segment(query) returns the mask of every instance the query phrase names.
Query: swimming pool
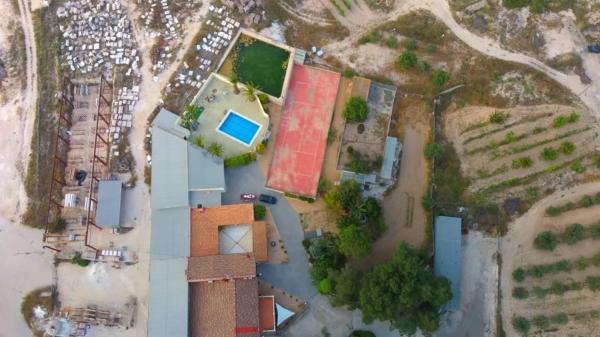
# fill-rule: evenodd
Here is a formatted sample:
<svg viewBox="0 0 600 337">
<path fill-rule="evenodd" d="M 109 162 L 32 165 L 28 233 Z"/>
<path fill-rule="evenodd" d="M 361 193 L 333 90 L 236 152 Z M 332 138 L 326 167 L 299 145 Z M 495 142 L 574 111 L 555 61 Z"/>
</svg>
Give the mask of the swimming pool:
<svg viewBox="0 0 600 337">
<path fill-rule="evenodd" d="M 217 128 L 217 131 L 234 140 L 248 146 L 252 144 L 262 126 L 259 124 L 239 114 L 234 111 L 230 110 L 221 122 Z"/>
</svg>

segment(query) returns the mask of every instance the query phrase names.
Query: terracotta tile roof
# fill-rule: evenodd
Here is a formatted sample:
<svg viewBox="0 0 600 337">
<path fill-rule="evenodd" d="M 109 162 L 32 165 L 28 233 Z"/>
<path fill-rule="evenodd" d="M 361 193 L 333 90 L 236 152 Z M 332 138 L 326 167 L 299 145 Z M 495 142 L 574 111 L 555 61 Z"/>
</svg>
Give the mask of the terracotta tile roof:
<svg viewBox="0 0 600 337">
<path fill-rule="evenodd" d="M 266 331 L 275 331 L 276 326 L 275 325 L 275 302 L 273 296 L 260 296 L 259 299 L 259 314 L 260 328 L 261 332 Z"/>
<path fill-rule="evenodd" d="M 253 254 L 232 254 L 197 257 L 189 257 L 187 273 L 188 282 L 195 282 L 245 278 L 252 278 L 256 277 L 256 266 Z"/>
<path fill-rule="evenodd" d="M 191 284 L 190 329 L 190 337 L 235 337 L 235 316 L 236 312 L 235 307 L 235 282 L 220 281 L 211 283 L 205 282 L 195 283 Z"/>
<path fill-rule="evenodd" d="M 191 242 L 190 249 L 191 251 L 190 256 L 210 256 L 219 254 L 219 247 L 218 228 L 221 226 L 246 224 L 251 225 L 254 221 L 254 213 L 252 204 L 238 204 L 234 205 L 228 205 L 211 208 L 191 208 Z"/>
<path fill-rule="evenodd" d="M 258 283 L 256 278 L 250 280 L 218 281 L 210 283 L 206 282 L 192 283 L 191 288 L 190 333 L 190 337 L 259 337 Z"/>
<path fill-rule="evenodd" d="M 236 304 L 235 313 L 236 311 L 236 325 L 237 337 L 253 337 L 258 336 L 260 331 L 259 326 L 258 281 L 256 278 L 251 280 L 236 280 L 235 284 Z"/>
<path fill-rule="evenodd" d="M 267 235 L 266 222 L 262 221 L 257 221 L 253 223 L 253 252 L 255 256 L 257 262 L 266 262 L 268 259 L 267 248 Z"/>
</svg>

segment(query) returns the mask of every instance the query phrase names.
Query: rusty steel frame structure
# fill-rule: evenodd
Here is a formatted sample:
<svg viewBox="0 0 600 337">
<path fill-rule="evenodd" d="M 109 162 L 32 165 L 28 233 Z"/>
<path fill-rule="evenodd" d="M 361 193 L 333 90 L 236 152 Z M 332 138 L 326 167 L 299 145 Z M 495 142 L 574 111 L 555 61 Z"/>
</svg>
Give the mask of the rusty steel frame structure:
<svg viewBox="0 0 600 337">
<path fill-rule="evenodd" d="M 61 203 L 54 199 L 55 190 L 61 190 L 65 184 L 64 177 L 64 172 L 67 166 L 66 160 L 61 157 L 59 141 L 65 145 L 68 152 L 69 143 L 69 139 L 62 135 L 64 126 L 68 129 L 72 127 L 71 119 L 71 114 L 74 109 L 74 105 L 73 84 L 68 77 L 64 77 L 59 99 L 59 116 L 57 126 L 56 138 L 54 144 L 54 150 L 48 199 L 45 228 L 43 236 L 43 243 L 47 242 L 49 226 L 52 216 L 52 210 L 55 209 L 60 212 L 63 207 Z M 46 245 L 43 247 L 56 251 L 60 251 L 57 249 Z M 56 178 L 57 172 L 62 172 L 61 179 Z"/>
<path fill-rule="evenodd" d="M 107 81 L 105 77 L 101 74 L 100 81 L 100 86 L 97 104 L 97 113 L 94 143 L 94 148 L 92 160 L 91 178 L 89 196 L 89 202 L 87 212 L 85 242 L 85 246 L 95 251 L 99 250 L 90 244 L 90 230 L 92 225 L 101 231 L 103 229 L 95 223 L 95 210 L 97 205 L 97 201 L 95 189 L 102 178 L 102 172 L 98 172 L 98 170 L 109 168 L 109 163 L 110 139 L 103 138 L 100 134 L 100 128 L 104 126 L 104 130 L 109 130 L 111 123 L 111 114 L 113 91 L 113 85 Z M 99 141 L 103 143 L 106 147 L 105 158 L 100 157 L 98 152 L 99 148 Z M 105 95 L 104 90 L 109 90 L 108 99 Z"/>
<path fill-rule="evenodd" d="M 97 202 L 96 194 L 94 190 L 101 177 L 102 173 L 100 170 L 108 168 L 109 162 L 109 139 L 105 139 L 100 133 L 100 127 L 107 131 L 110 127 L 111 120 L 112 94 L 113 87 L 102 74 L 100 77 L 100 87 L 97 102 L 97 109 L 93 151 L 89 200 L 87 211 L 86 228 L 84 242 L 85 246 L 96 251 L 98 250 L 89 243 L 90 225 L 102 230 L 95 222 L 95 209 Z M 59 141 L 66 146 L 68 152 L 69 142 L 69 138 L 62 135 L 64 126 L 69 130 L 73 124 L 70 122 L 71 113 L 74 109 L 73 98 L 73 84 L 69 79 L 65 77 L 63 82 L 63 86 L 60 97 L 59 116 L 54 152 L 50 188 L 48 198 L 48 205 L 45 228 L 43 236 L 43 242 L 47 244 L 42 247 L 58 252 L 62 250 L 51 246 L 47 240 L 49 236 L 48 233 L 49 225 L 52 219 L 52 211 L 56 210 L 60 212 L 64 206 L 59 201 L 55 200 L 54 195 L 57 190 L 61 190 L 65 186 L 64 175 L 68 163 L 61 156 L 59 145 Z M 99 150 L 100 142 L 106 146 L 106 151 L 104 160 L 100 155 Z M 61 173 L 61 179 L 57 178 L 57 173 Z M 104 94 L 106 89 L 108 93 Z"/>
</svg>

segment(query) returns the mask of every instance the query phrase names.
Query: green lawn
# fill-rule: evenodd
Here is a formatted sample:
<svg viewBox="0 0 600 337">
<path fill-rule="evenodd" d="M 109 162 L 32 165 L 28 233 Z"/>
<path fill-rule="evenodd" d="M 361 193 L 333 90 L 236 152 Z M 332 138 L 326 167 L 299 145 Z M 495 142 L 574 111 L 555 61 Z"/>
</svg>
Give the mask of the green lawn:
<svg viewBox="0 0 600 337">
<path fill-rule="evenodd" d="M 252 43 L 247 45 L 240 43 L 238 52 L 234 67 L 234 70 L 238 77 L 240 83 L 252 83 L 257 86 L 262 91 L 274 97 L 280 97 L 285 76 L 289 57 L 289 52 L 273 45 L 254 39 Z"/>
</svg>

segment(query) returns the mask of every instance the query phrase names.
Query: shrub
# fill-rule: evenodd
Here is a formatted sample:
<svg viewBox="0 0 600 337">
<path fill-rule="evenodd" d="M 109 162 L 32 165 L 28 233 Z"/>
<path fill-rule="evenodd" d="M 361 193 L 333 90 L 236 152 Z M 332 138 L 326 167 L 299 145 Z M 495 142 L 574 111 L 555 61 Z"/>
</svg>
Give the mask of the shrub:
<svg viewBox="0 0 600 337">
<path fill-rule="evenodd" d="M 550 321 L 548 317 L 544 315 L 538 315 L 533 318 L 533 324 L 538 328 L 543 330 L 548 329 L 550 325 Z"/>
<path fill-rule="evenodd" d="M 594 197 L 594 202 L 598 204 L 600 204 L 600 192 L 598 192 Z"/>
<path fill-rule="evenodd" d="M 385 43 L 388 47 L 393 49 L 397 48 L 398 44 L 398 41 L 396 37 L 394 36 L 390 36 L 386 39 Z"/>
<path fill-rule="evenodd" d="M 547 161 L 551 161 L 556 160 L 558 156 L 558 152 L 554 149 L 550 147 L 546 147 L 548 148 L 544 148 L 541 154 L 541 158 Z"/>
<path fill-rule="evenodd" d="M 417 49 L 418 45 L 417 40 L 413 38 L 410 38 L 403 41 L 403 45 L 406 50 L 413 51 Z"/>
<path fill-rule="evenodd" d="M 593 162 L 596 167 L 596 168 L 600 169 L 600 155 L 597 155 L 592 158 L 592 160 Z"/>
<path fill-rule="evenodd" d="M 520 268 L 515 269 L 512 274 L 514 280 L 518 282 L 520 282 L 524 280 L 526 276 L 525 274 L 525 270 L 523 268 L 519 267 Z"/>
<path fill-rule="evenodd" d="M 320 294 L 325 294 L 323 295 L 329 294 L 332 292 L 333 288 L 332 280 L 328 277 L 323 279 L 318 283 L 318 289 L 317 289 Z"/>
<path fill-rule="evenodd" d="M 374 30 L 364 35 L 358 40 L 358 44 L 375 43 L 381 40 L 382 34 L 381 36 L 381 32 Z"/>
<path fill-rule="evenodd" d="M 588 276 L 586 279 L 586 284 L 589 289 L 593 291 L 597 291 L 600 290 L 600 277 L 596 276 Z"/>
<path fill-rule="evenodd" d="M 563 312 L 551 316 L 550 321 L 555 324 L 564 325 L 568 323 L 568 317 L 566 313 L 561 313 Z"/>
<path fill-rule="evenodd" d="M 254 210 L 254 219 L 258 221 L 262 220 L 265 218 L 266 212 L 266 208 L 264 205 L 255 203 L 253 206 Z"/>
<path fill-rule="evenodd" d="M 224 166 L 227 167 L 236 167 L 243 166 L 247 165 L 253 161 L 256 160 L 256 156 L 253 152 L 250 152 L 236 156 L 227 158 L 224 161 Z"/>
<path fill-rule="evenodd" d="M 417 57 L 415 53 L 409 50 L 405 50 L 400 56 L 398 61 L 400 66 L 404 69 L 409 69 L 414 68 L 417 64 Z"/>
<path fill-rule="evenodd" d="M 515 287 L 513 290 L 512 295 L 514 298 L 521 299 L 525 299 L 529 297 L 529 293 L 526 288 L 520 287 Z"/>
<path fill-rule="evenodd" d="M 212 142 L 207 148 L 207 151 L 211 154 L 218 157 L 221 157 L 223 153 L 223 146 L 220 144 L 216 142 Z"/>
<path fill-rule="evenodd" d="M 448 72 L 447 72 L 442 69 L 437 69 L 434 71 L 433 78 L 433 83 L 439 86 L 443 86 L 449 79 L 449 76 Z"/>
<path fill-rule="evenodd" d="M 572 171 L 576 173 L 582 173 L 584 172 L 586 168 L 582 165 L 581 161 L 578 161 L 571 163 L 570 166 L 569 166 Z"/>
<path fill-rule="evenodd" d="M 60 217 L 55 217 L 54 220 L 48 223 L 48 232 L 53 233 L 62 233 L 66 228 L 67 223 L 66 220 Z"/>
<path fill-rule="evenodd" d="M 599 239 L 600 237 L 600 223 L 596 223 L 594 224 L 593 224 L 588 227 L 588 231 L 590 235 L 593 239 Z"/>
<path fill-rule="evenodd" d="M 344 109 L 344 116 L 348 121 L 353 122 L 363 122 L 367 119 L 368 109 L 367 102 L 360 97 L 356 96 L 352 96 L 347 102 Z"/>
<path fill-rule="evenodd" d="M 350 336 L 351 337 L 376 337 L 376 336 L 373 332 L 365 330 L 354 330 Z"/>
<path fill-rule="evenodd" d="M 579 202 L 579 206 L 587 208 L 593 206 L 594 204 L 594 199 L 590 196 L 585 194 Z"/>
<path fill-rule="evenodd" d="M 267 141 L 259 143 L 256 147 L 256 153 L 258 154 L 262 154 L 266 151 L 267 143 Z"/>
<path fill-rule="evenodd" d="M 561 144 L 559 147 L 560 152 L 561 152 L 564 154 L 568 155 L 573 153 L 575 149 L 575 145 L 571 142 L 567 141 L 562 143 Z"/>
<path fill-rule="evenodd" d="M 204 139 L 202 135 L 198 135 L 194 137 L 192 141 L 194 145 L 198 146 L 196 147 L 204 148 Z"/>
<path fill-rule="evenodd" d="M 534 200 L 538 199 L 539 195 L 539 191 L 538 188 L 534 187 L 531 187 L 527 188 L 526 192 L 529 198 Z"/>
<path fill-rule="evenodd" d="M 508 114 L 496 111 L 492 113 L 489 118 L 490 123 L 497 124 L 504 124 L 507 118 L 508 118 Z"/>
<path fill-rule="evenodd" d="M 429 43 L 426 48 L 427 53 L 431 54 L 436 52 L 437 50 L 437 45 L 433 44 L 434 43 Z"/>
<path fill-rule="evenodd" d="M 533 291 L 536 297 L 539 298 L 544 298 L 546 295 L 546 291 L 545 289 L 538 286 L 534 286 Z"/>
<path fill-rule="evenodd" d="M 573 245 L 580 241 L 584 239 L 585 233 L 585 228 L 580 224 L 572 224 L 568 226 L 567 226 L 563 235 L 563 239 L 567 244 L 572 245 Z"/>
<path fill-rule="evenodd" d="M 79 266 L 84 267 L 88 266 L 90 263 L 90 261 L 82 258 L 81 253 L 77 252 L 73 257 L 72 256 L 71 263 Z"/>
<path fill-rule="evenodd" d="M 546 214 L 553 217 L 556 216 L 560 215 L 562 212 L 561 208 L 552 206 L 551 206 L 546 209 Z"/>
<path fill-rule="evenodd" d="M 514 328 L 519 332 L 524 335 L 526 335 L 529 331 L 531 327 L 531 325 L 529 321 L 525 318 L 521 316 L 516 316 L 518 317 L 513 317 L 512 322 Z"/>
<path fill-rule="evenodd" d="M 545 231 L 538 234 L 534 241 L 534 247 L 541 250 L 547 250 L 551 251 L 555 249 L 557 244 L 558 244 L 558 238 L 556 234 L 550 231 Z"/>
<path fill-rule="evenodd" d="M 553 123 L 554 128 L 560 128 L 568 124 L 574 123 L 578 121 L 580 117 L 576 112 L 572 112 L 571 114 L 558 116 L 554 118 Z"/>
<path fill-rule="evenodd" d="M 419 70 L 424 73 L 428 73 L 431 69 L 431 65 L 426 61 L 423 61 L 419 63 Z"/>
<path fill-rule="evenodd" d="M 564 294 L 569 288 L 564 284 L 558 281 L 553 281 L 549 289 L 547 290 L 552 294 L 559 295 L 559 296 Z"/>
<path fill-rule="evenodd" d="M 589 263 L 588 259 L 584 257 L 579 257 L 575 262 L 575 268 L 580 271 L 587 269 L 589 267 Z"/>
<path fill-rule="evenodd" d="M 532 166 L 533 162 L 533 160 L 529 157 L 524 157 L 516 159 L 515 158 L 512 162 L 512 165 L 513 169 L 527 168 Z"/>
<path fill-rule="evenodd" d="M 425 149 L 424 151 L 424 155 L 428 158 L 437 158 L 442 156 L 444 151 L 444 148 L 442 144 L 436 143 L 431 143 L 427 144 Z"/>
</svg>

